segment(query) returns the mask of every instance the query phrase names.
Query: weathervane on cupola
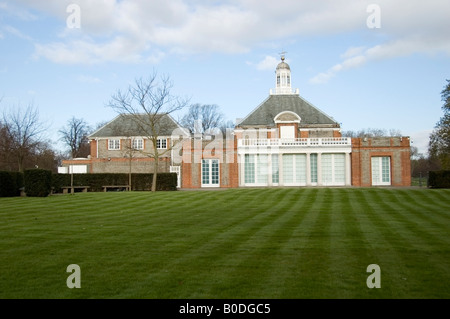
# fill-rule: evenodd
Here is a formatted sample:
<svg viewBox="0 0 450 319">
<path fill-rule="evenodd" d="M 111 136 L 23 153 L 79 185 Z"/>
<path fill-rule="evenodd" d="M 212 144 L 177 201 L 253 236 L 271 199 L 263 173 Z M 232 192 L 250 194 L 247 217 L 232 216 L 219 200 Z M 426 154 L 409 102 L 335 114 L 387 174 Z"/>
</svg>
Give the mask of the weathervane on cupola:
<svg viewBox="0 0 450 319">
<path fill-rule="evenodd" d="M 281 59 L 281 61 L 278 65 L 275 72 L 276 74 L 276 82 L 275 93 L 271 90 L 271 94 L 279 95 L 284 94 L 298 94 L 298 88 L 295 93 L 292 91 L 291 82 L 291 72 L 290 67 L 285 61 L 285 54 L 288 53 L 284 51 L 280 53 Z"/>
</svg>

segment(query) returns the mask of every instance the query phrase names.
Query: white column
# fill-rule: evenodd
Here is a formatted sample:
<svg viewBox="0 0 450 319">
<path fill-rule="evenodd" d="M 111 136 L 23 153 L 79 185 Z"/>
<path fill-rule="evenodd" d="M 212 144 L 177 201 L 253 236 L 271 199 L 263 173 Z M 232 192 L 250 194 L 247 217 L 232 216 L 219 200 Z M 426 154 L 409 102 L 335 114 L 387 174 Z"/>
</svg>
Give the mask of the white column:
<svg viewBox="0 0 450 319">
<path fill-rule="evenodd" d="M 239 186 L 244 186 L 245 182 L 245 155 L 243 154 L 239 155 L 238 154 L 239 176 Z"/>
<path fill-rule="evenodd" d="M 350 153 L 345 153 L 345 184 L 346 186 L 350 186 L 351 184 L 351 160 Z"/>
<path fill-rule="evenodd" d="M 311 167 L 310 153 L 307 153 L 306 156 L 306 186 L 311 186 Z"/>
</svg>

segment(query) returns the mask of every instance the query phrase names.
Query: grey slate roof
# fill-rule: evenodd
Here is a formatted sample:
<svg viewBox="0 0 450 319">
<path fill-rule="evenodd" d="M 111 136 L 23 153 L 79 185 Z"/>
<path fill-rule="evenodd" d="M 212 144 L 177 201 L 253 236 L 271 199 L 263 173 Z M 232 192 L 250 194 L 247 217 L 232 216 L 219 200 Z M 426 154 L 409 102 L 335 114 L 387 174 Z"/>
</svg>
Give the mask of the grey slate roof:
<svg viewBox="0 0 450 319">
<path fill-rule="evenodd" d="M 148 115 L 144 114 L 135 115 L 125 114 L 120 114 L 114 119 L 90 135 L 89 138 L 112 137 L 124 137 L 128 136 L 139 137 L 149 137 L 149 126 L 142 128 L 142 126 L 137 124 L 137 122 L 142 123 L 145 125 L 149 125 Z M 170 115 L 165 114 L 161 114 L 156 126 L 155 130 L 158 136 L 171 136 L 174 130 L 180 127 Z M 135 118 L 136 115 L 140 118 Z"/>
<path fill-rule="evenodd" d="M 323 125 L 330 126 L 328 125 L 339 126 L 337 122 L 329 116 L 315 107 L 297 94 L 290 94 L 288 95 L 271 95 L 260 105 L 237 125 L 241 127 L 250 126 L 275 126 L 274 120 L 275 116 L 284 111 L 290 111 L 295 113 L 301 117 L 300 127 L 304 125 Z"/>
</svg>

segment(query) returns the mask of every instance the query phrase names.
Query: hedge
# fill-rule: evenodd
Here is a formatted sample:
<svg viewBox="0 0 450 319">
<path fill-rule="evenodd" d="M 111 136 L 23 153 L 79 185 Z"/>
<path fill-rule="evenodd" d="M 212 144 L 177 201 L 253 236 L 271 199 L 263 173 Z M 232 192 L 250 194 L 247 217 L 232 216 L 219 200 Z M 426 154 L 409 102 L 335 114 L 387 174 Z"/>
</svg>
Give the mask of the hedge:
<svg viewBox="0 0 450 319">
<path fill-rule="evenodd" d="M 129 175 L 125 173 L 95 173 L 93 174 L 73 174 L 73 186 L 89 186 L 89 191 L 96 192 L 102 191 L 104 185 L 128 185 Z M 177 189 L 177 173 L 158 173 L 157 178 L 157 191 L 173 191 Z M 144 191 L 151 190 L 153 174 L 135 173 L 137 174 L 132 174 L 132 190 L 139 191 Z M 53 174 L 52 183 L 53 190 L 58 193 L 62 192 L 62 187 L 71 185 L 71 174 Z"/>
<path fill-rule="evenodd" d="M 431 171 L 429 172 L 428 183 L 428 187 L 435 188 L 450 188 L 450 170 L 443 170 L 439 171 Z"/>
<path fill-rule="evenodd" d="M 24 182 L 25 192 L 27 196 L 32 197 L 47 197 L 51 193 L 52 189 L 52 172 L 48 170 L 40 169 L 33 169 L 29 170 L 24 170 Z"/>
<path fill-rule="evenodd" d="M 23 186 L 23 173 L 18 172 L 2 171 L 0 173 L 0 197 L 8 197 L 19 196 L 20 194 L 20 190 Z"/>
<path fill-rule="evenodd" d="M 0 197 L 10 197 L 19 196 L 20 194 L 20 190 L 23 186 L 23 174 L 19 172 L 1 171 L 0 172 Z"/>
</svg>

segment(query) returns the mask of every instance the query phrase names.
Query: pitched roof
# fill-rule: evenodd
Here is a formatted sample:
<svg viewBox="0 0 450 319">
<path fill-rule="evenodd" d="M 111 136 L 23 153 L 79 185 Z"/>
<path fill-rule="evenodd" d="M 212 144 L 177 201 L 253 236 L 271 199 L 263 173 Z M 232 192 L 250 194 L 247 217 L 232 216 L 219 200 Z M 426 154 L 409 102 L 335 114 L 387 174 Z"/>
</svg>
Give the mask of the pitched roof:
<svg viewBox="0 0 450 319">
<path fill-rule="evenodd" d="M 120 114 L 114 119 L 100 128 L 89 136 L 90 138 L 107 137 L 118 137 L 131 136 L 136 137 L 140 136 L 147 137 L 150 135 L 150 122 L 147 114 L 140 114 L 136 115 L 128 114 Z M 171 136 L 175 129 L 182 129 L 185 134 L 189 134 L 185 130 L 181 128 L 175 120 L 169 114 L 161 114 L 156 124 L 155 131 L 158 136 Z"/>
<path fill-rule="evenodd" d="M 332 118 L 301 97 L 297 94 L 289 94 L 287 95 L 271 95 L 260 105 L 238 124 L 238 126 L 275 126 L 274 117 L 280 113 L 286 111 L 290 111 L 295 113 L 301 117 L 300 126 L 307 125 L 327 125 L 339 126 L 339 124 Z"/>
</svg>

